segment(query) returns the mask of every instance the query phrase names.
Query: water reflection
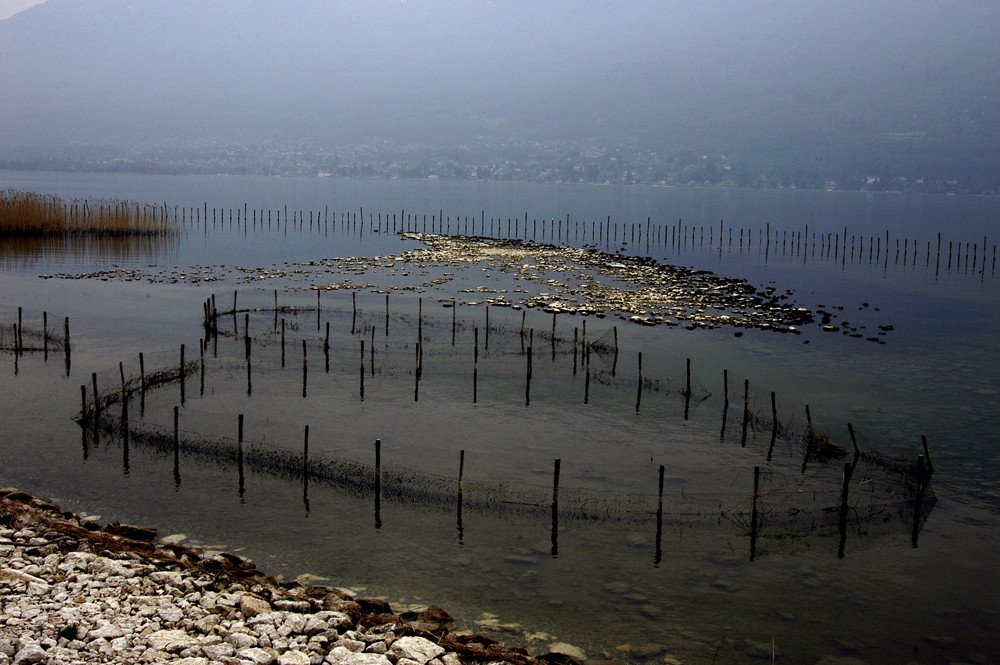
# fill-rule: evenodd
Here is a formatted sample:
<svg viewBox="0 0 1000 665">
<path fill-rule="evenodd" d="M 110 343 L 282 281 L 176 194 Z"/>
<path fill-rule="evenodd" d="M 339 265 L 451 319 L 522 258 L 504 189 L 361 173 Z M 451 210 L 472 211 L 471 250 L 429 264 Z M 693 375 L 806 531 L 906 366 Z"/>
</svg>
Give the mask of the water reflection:
<svg viewBox="0 0 1000 665">
<path fill-rule="evenodd" d="M 182 240 L 175 234 L 158 235 L 117 236 L 103 235 L 77 235 L 49 236 L 34 238 L 3 238 L 0 242 L 0 269 L 11 271 L 39 268 L 51 264 L 63 268 L 79 263 L 97 262 L 109 264 L 159 261 L 172 254 L 176 253 Z"/>
</svg>

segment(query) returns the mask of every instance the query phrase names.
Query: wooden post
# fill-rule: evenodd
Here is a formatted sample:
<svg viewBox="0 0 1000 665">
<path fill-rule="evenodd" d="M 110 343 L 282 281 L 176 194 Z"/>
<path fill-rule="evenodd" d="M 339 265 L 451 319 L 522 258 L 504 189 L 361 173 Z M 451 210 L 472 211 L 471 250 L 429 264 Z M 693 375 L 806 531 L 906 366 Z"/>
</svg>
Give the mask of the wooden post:
<svg viewBox="0 0 1000 665">
<path fill-rule="evenodd" d="M 389 294 L 387 293 L 385 297 L 385 335 L 388 339 L 389 333 L 389 298 Z"/>
<path fill-rule="evenodd" d="M 729 402 L 728 395 L 728 370 L 724 368 L 724 395 L 725 403 L 727 406 Z"/>
<path fill-rule="evenodd" d="M 101 408 L 100 399 L 100 395 L 97 386 L 97 377 L 96 372 L 92 374 L 92 380 L 94 396 L 94 412 L 95 418 L 99 419 Z"/>
<path fill-rule="evenodd" d="M 474 354 L 473 377 L 473 404 L 477 403 L 478 364 L 478 326 L 474 330 Z"/>
<path fill-rule="evenodd" d="M 306 399 L 307 393 L 307 344 L 305 339 L 302 340 L 303 362 L 302 368 L 303 374 L 303 378 L 302 380 L 303 384 L 302 397 Z"/>
<path fill-rule="evenodd" d="M 81 401 L 82 405 L 81 412 L 81 426 L 85 426 L 89 418 L 87 407 L 86 385 L 82 383 L 80 387 L 81 393 Z"/>
<path fill-rule="evenodd" d="M 356 291 L 352 291 L 352 325 L 351 332 L 352 336 L 355 332 L 357 311 L 356 306 Z"/>
</svg>

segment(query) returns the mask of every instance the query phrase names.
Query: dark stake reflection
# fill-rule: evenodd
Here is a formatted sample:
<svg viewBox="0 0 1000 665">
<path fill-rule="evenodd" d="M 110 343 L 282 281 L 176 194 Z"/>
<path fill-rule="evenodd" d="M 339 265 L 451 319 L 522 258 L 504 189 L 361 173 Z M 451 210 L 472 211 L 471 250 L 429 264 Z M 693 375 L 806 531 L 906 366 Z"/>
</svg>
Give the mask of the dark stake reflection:
<svg viewBox="0 0 1000 665">
<path fill-rule="evenodd" d="M 757 536 L 758 530 L 758 509 L 759 487 L 759 478 L 760 472 L 759 467 L 754 466 L 754 487 L 752 504 L 751 525 L 750 558 L 751 562 L 755 559 L 756 553 Z"/>
<path fill-rule="evenodd" d="M 743 414 L 742 428 L 741 441 L 741 446 L 746 447 L 748 428 L 749 409 L 745 408 Z"/>
<path fill-rule="evenodd" d="M 558 556 L 558 502 L 553 502 L 551 507 L 552 515 L 551 540 L 551 556 L 554 558 Z"/>
<path fill-rule="evenodd" d="M 658 567 L 662 559 L 662 545 L 661 547 L 662 531 L 663 499 L 664 479 L 665 469 L 664 465 L 659 465 L 658 488 L 658 498 L 657 521 L 655 545 L 654 566 Z"/>
<path fill-rule="evenodd" d="M 925 464 L 925 459 L 924 455 L 918 456 L 916 487 L 914 502 L 914 514 L 911 543 L 912 548 L 917 548 L 920 528 L 923 515 L 923 511 L 926 491 L 933 468 Z"/>
<path fill-rule="evenodd" d="M 237 452 L 238 482 L 238 494 L 241 503 L 245 503 L 245 485 L 244 466 L 243 445 L 242 440 L 238 443 Z"/>
<path fill-rule="evenodd" d="M 121 420 L 123 435 L 123 474 L 127 476 L 130 472 L 129 459 L 130 431 L 128 415 L 128 393 L 123 393 L 122 398 L 122 413 Z"/>
<path fill-rule="evenodd" d="M 839 527 L 840 539 L 838 551 L 838 558 L 844 558 L 845 554 L 847 527 L 849 484 L 853 475 L 854 470 L 859 460 L 859 455 L 854 455 L 853 462 L 845 463 L 844 470 L 844 478 L 842 487 L 840 508 L 839 513 Z"/>
<path fill-rule="evenodd" d="M 463 494 L 459 491 L 457 498 L 457 522 L 458 540 L 459 546 L 463 544 L 464 531 L 463 522 Z"/>
<path fill-rule="evenodd" d="M 772 458 L 777 436 L 778 428 L 778 423 L 776 419 L 773 422 L 770 442 L 767 457 L 767 461 L 770 462 Z"/>
<path fill-rule="evenodd" d="M 302 495 L 305 514 L 308 518 L 310 512 L 309 493 L 309 477 L 307 471 L 303 477 L 303 495 Z"/>
<path fill-rule="evenodd" d="M 720 435 L 720 441 L 724 441 L 727 423 L 729 403 L 727 399 L 724 404 L 724 408 L 722 414 L 722 421 Z"/>
<path fill-rule="evenodd" d="M 181 478 L 179 468 L 179 450 L 176 446 L 174 449 L 174 457 L 173 474 L 175 489 L 179 489 L 181 484 Z"/>
</svg>

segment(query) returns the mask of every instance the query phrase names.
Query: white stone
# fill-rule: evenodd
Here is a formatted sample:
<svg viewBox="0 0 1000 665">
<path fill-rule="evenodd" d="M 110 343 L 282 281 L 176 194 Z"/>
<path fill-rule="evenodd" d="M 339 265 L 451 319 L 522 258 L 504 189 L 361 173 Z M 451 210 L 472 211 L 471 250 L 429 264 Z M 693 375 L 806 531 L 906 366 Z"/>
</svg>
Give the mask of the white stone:
<svg viewBox="0 0 1000 665">
<path fill-rule="evenodd" d="M 166 606 L 158 608 L 157 613 L 162 620 L 168 623 L 179 623 L 184 617 L 184 613 L 178 608 L 171 606 Z"/>
<path fill-rule="evenodd" d="M 174 571 L 157 571 L 151 573 L 148 575 L 149 579 L 157 584 L 172 586 L 178 588 L 183 588 L 183 576 L 180 572 Z"/>
<path fill-rule="evenodd" d="M 279 665 L 310 665 L 311 660 L 308 654 L 296 649 L 292 649 L 285 652 L 279 656 L 278 661 Z"/>
<path fill-rule="evenodd" d="M 38 644 L 29 644 L 16 653 L 13 660 L 14 665 L 26 665 L 45 661 L 46 657 L 46 652 Z"/>
<path fill-rule="evenodd" d="M 225 658 L 232 657 L 235 653 L 235 649 L 231 644 L 225 643 L 207 646 L 202 646 L 202 651 L 205 656 L 211 660 L 215 661 L 219 661 Z"/>
<path fill-rule="evenodd" d="M 391 652 L 401 658 L 407 658 L 415 661 L 421 665 L 424 665 L 428 661 L 441 655 L 445 652 L 445 649 L 425 638 L 417 636 L 405 636 L 394 641 L 391 646 Z"/>
<path fill-rule="evenodd" d="M 242 649 L 236 652 L 236 657 L 242 659 L 250 661 L 256 665 L 268 665 L 275 660 L 271 653 L 259 647 L 249 647 L 251 648 Z"/>
<path fill-rule="evenodd" d="M 244 649 L 256 646 L 257 640 L 245 633 L 230 633 L 224 640 L 238 650 Z"/>
<path fill-rule="evenodd" d="M 386 656 L 381 654 L 361 653 L 354 653 L 345 651 L 341 652 L 335 648 L 328 656 L 328 661 L 337 665 L 392 665 L 392 662 Z"/>
<path fill-rule="evenodd" d="M 562 642 L 556 642 L 549 645 L 550 652 L 562 654 L 579 661 L 585 661 L 587 657 L 586 653 L 578 647 Z"/>
<path fill-rule="evenodd" d="M 146 641 L 149 648 L 160 651 L 173 652 L 181 651 L 193 642 L 193 638 L 182 630 L 159 630 L 147 636 Z"/>
<path fill-rule="evenodd" d="M 301 632 L 307 635 L 314 635 L 319 633 L 323 633 L 330 629 L 329 623 L 312 615 L 307 618 L 304 626 L 300 632 Z"/>
<path fill-rule="evenodd" d="M 98 622 L 103 624 L 94 629 L 90 630 L 86 637 L 91 640 L 102 638 L 108 640 L 113 640 L 121 637 L 125 634 L 121 627 L 113 623 L 102 620 Z"/>
</svg>

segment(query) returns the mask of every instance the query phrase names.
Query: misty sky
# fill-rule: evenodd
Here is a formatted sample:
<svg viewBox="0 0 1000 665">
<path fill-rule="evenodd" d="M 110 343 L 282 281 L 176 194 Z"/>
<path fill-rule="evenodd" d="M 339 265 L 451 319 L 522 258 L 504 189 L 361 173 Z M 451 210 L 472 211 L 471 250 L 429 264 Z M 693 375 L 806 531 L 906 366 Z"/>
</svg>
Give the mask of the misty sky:
<svg viewBox="0 0 1000 665">
<path fill-rule="evenodd" d="M 50 0 L 0 23 L 0 152 L 13 146 L 158 141 L 303 141 L 331 145 L 388 140 L 406 143 L 450 143 L 481 136 L 521 140 L 563 139 L 594 143 L 627 141 L 705 150 L 763 150 L 775 142 L 826 135 L 834 143 L 874 136 L 977 136 L 995 143 L 1000 119 L 1000 10 L 995 2 L 923 0 L 875 2 L 871 0 L 723 2 L 517 0 L 474 2 L 451 0 L 302 0 L 298 2 L 223 0 Z"/>
<path fill-rule="evenodd" d="M 43 0 L 0 0 L 0 20 L 4 19 L 10 16 L 42 1 Z"/>
</svg>

